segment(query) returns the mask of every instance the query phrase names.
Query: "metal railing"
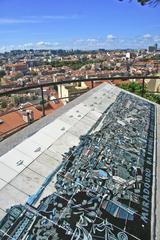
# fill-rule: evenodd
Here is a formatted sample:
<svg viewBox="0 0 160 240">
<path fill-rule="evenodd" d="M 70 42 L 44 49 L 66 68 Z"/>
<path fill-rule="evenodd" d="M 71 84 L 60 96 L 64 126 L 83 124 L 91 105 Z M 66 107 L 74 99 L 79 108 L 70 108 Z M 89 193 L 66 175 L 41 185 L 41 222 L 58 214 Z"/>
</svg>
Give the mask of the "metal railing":
<svg viewBox="0 0 160 240">
<path fill-rule="evenodd" d="M 67 80 L 55 82 L 49 82 L 41 84 L 33 84 L 28 86 L 20 87 L 18 86 L 13 89 L 8 89 L 9 86 L 3 86 L 0 91 L 0 97 L 12 95 L 11 94 L 23 93 L 26 91 L 33 89 L 40 89 L 41 100 L 40 102 L 42 103 L 34 104 L 29 105 L 31 106 L 35 106 L 41 104 L 42 112 L 42 117 L 46 115 L 45 110 L 45 103 L 47 103 L 47 102 L 44 98 L 44 87 L 50 87 L 48 86 L 56 87 L 59 85 L 69 84 L 85 82 L 90 82 L 90 88 L 86 89 L 88 90 L 95 87 L 95 83 L 109 82 L 111 83 L 115 80 L 119 80 L 123 81 L 121 83 L 126 80 L 133 80 L 138 81 L 136 80 L 141 80 L 141 96 L 144 97 L 145 91 L 145 79 L 153 80 L 156 79 L 160 79 L 160 76 L 129 76 L 125 77 L 113 77 L 91 78 L 85 79 Z M 72 98 L 74 98 L 86 92 L 86 90 L 84 91 L 72 93 Z M 69 99 L 70 97 L 71 96 L 65 97 L 62 96 L 58 98 L 53 99 L 58 101 L 60 100 Z M 158 93 L 160 92 L 148 91 L 147 90 L 147 94 L 153 94 Z M 17 110 L 12 110 L 4 114 L 3 116 L 14 111 L 19 111 L 19 109 L 15 109 Z M 0 137 L 2 141 L 4 139 L 3 134 L 2 135 L 0 131 Z M 25 106 L 20 109 L 22 110 L 28 108 L 26 107 Z M 22 124 L 22 128 L 26 126 L 28 124 L 24 124 L 23 126 Z M 14 128 L 13 131 L 10 131 L 11 133 L 14 132 Z M 6 133 L 8 137 L 10 134 Z"/>
</svg>

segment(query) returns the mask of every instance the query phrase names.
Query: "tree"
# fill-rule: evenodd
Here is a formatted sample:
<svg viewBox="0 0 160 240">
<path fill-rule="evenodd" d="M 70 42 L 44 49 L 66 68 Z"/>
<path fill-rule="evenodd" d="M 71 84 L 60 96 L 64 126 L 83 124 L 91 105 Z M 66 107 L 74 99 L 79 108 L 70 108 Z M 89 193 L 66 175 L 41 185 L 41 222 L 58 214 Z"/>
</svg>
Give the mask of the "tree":
<svg viewBox="0 0 160 240">
<path fill-rule="evenodd" d="M 148 5 L 155 6 L 159 4 L 160 2 L 160 0 L 138 0 L 136 1 L 142 5 Z M 118 1 L 122 1 L 124 0 L 120 0 Z"/>
<path fill-rule="evenodd" d="M 2 101 L 1 103 L 1 107 L 4 108 L 8 107 L 7 106 L 7 105 L 6 101 Z"/>
<path fill-rule="evenodd" d="M 131 82 L 129 83 L 124 84 L 126 83 L 124 83 L 120 84 L 119 87 L 124 89 L 137 95 L 141 96 L 142 94 L 142 84 L 140 83 L 135 82 Z M 144 93 L 144 98 L 148 99 L 149 100 L 157 103 L 160 104 L 160 94 L 148 93 L 147 90 L 146 86 L 144 86 L 143 95 Z"/>
<path fill-rule="evenodd" d="M 0 77 L 1 79 L 4 75 L 5 77 L 5 73 L 6 74 L 4 70 L 0 70 Z"/>
<path fill-rule="evenodd" d="M 119 85 L 119 87 L 131 92 L 141 96 L 142 92 L 142 84 L 140 84 L 136 82 L 132 82 L 128 83 L 123 83 Z M 146 86 L 144 86 L 144 95 L 146 92 Z"/>
</svg>

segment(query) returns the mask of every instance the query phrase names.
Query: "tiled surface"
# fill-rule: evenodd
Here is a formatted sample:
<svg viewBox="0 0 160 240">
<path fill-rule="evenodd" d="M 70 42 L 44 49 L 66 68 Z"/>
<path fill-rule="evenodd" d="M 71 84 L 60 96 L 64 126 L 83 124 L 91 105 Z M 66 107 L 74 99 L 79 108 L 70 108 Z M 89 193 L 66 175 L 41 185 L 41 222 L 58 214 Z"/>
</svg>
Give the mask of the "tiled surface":
<svg viewBox="0 0 160 240">
<path fill-rule="evenodd" d="M 46 148 L 42 145 L 40 145 L 40 144 L 33 141 L 32 142 L 32 138 L 33 136 L 29 138 L 17 146 L 15 149 L 19 150 L 21 152 L 32 159 L 34 159 L 40 155 L 45 149 Z"/>
<path fill-rule="evenodd" d="M 53 143 L 56 140 L 67 131 L 70 127 L 71 126 L 67 123 L 65 123 L 65 122 L 58 119 L 56 120 L 52 123 L 48 125 L 41 130 L 40 131 L 53 139 Z"/>
<path fill-rule="evenodd" d="M 17 175 L 17 172 L 6 165 L 0 162 L 0 178 L 4 181 L 8 183 L 9 182 Z"/>
<path fill-rule="evenodd" d="M 71 134 L 77 136 L 75 137 L 80 137 L 82 135 L 86 134 L 89 130 L 91 127 L 91 125 L 89 124 L 85 124 L 87 123 L 82 122 L 82 119 L 80 122 L 76 123 L 73 127 L 69 129 L 69 131 Z"/>
<path fill-rule="evenodd" d="M 6 182 L 4 180 L 0 179 L 0 189 L 2 189 L 6 184 Z"/>
<path fill-rule="evenodd" d="M 47 135 L 41 131 L 38 132 L 31 137 L 32 142 L 34 142 L 44 147 L 44 148 L 48 148 L 53 142 L 53 138 Z"/>
<path fill-rule="evenodd" d="M 33 158 L 29 157 L 29 155 L 26 155 L 26 154 L 22 152 L 17 150 L 18 148 L 16 150 L 16 148 L 12 150 L 7 153 L 1 157 L 0 158 L 0 163 L 2 163 L 6 165 L 13 170 L 14 170 L 19 173 L 29 164 L 32 162 Z M 28 152 L 30 155 L 30 145 L 28 146 L 26 145 L 25 153 L 26 152 Z"/>
<path fill-rule="evenodd" d="M 19 191 L 23 192 L 28 195 L 31 195 L 40 187 L 44 180 L 44 177 L 43 177 L 39 174 L 27 168 L 23 171 L 23 172 L 11 181 L 10 184 L 19 190 Z"/>
<path fill-rule="evenodd" d="M 48 157 L 46 155 L 46 159 L 45 160 L 47 161 L 43 162 L 43 163 L 37 160 L 36 160 L 31 164 L 30 164 L 28 168 L 42 176 L 45 177 L 49 175 L 52 170 L 53 172 L 53 168 L 54 170 L 59 164 L 59 162 L 53 159 L 52 160 L 52 164 L 47 164 Z"/>
<path fill-rule="evenodd" d="M 46 150 L 36 159 L 36 160 L 44 164 L 50 166 L 48 167 L 53 167 L 56 163 L 56 166 L 58 162 L 58 164 L 62 161 L 62 157 L 63 158 L 61 154 L 56 152 L 57 151 L 52 150 L 51 152 L 50 148 Z"/>
<path fill-rule="evenodd" d="M 69 132 L 68 132 L 64 134 L 58 139 L 58 140 L 54 142 L 53 146 L 50 147 L 51 152 L 53 149 L 54 151 L 59 153 L 62 154 L 67 151 L 68 151 L 69 148 L 75 145 L 75 146 L 78 145 L 79 141 L 79 138 L 75 136 Z M 73 127 L 74 129 L 74 126 Z"/>
<path fill-rule="evenodd" d="M 14 205 L 22 203 L 20 204 L 22 204 L 26 201 L 27 195 L 23 192 L 8 184 L 8 185 L 4 187 L 4 188 L 0 190 L 0 209 L 4 210 L 4 211 L 8 208 L 9 208 Z"/>
</svg>

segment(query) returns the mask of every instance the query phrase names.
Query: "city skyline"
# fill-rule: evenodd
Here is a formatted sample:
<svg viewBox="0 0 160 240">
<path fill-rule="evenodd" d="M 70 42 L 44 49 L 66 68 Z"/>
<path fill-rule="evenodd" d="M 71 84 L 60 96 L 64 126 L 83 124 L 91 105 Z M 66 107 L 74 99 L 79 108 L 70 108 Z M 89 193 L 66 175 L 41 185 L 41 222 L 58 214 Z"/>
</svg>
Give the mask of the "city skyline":
<svg viewBox="0 0 160 240">
<path fill-rule="evenodd" d="M 128 2 L 127 0 L 122 2 L 115 0 L 106 3 L 106 1 L 97 2 L 96 0 L 90 1 L 85 1 L 61 0 L 58 2 L 54 2 L 50 0 L 42 1 L 39 2 L 36 0 L 34 2 L 30 0 L 26 1 L 22 5 L 20 0 L 14 0 L 11 2 L 7 0 L 1 0 L 0 31 L 0 52 L 2 52 L 14 49 L 69 49 L 79 49 L 86 50 L 103 48 L 108 49 L 145 48 L 156 43 L 160 44 L 160 23 L 158 22 L 159 10 L 159 6 L 155 7 L 143 6 L 139 5 L 136 1 Z"/>
</svg>

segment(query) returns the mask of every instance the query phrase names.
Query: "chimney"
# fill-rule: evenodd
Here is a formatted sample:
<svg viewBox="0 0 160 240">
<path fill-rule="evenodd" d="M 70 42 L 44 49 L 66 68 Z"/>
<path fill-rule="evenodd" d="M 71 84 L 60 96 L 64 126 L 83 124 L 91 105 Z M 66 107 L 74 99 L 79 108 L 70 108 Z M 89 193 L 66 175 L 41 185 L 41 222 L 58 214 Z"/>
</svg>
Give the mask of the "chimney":
<svg viewBox="0 0 160 240">
<path fill-rule="evenodd" d="M 23 115 L 23 120 L 27 123 L 29 124 L 33 122 L 34 118 L 34 115 L 32 110 L 27 110 L 22 113 Z"/>
</svg>

